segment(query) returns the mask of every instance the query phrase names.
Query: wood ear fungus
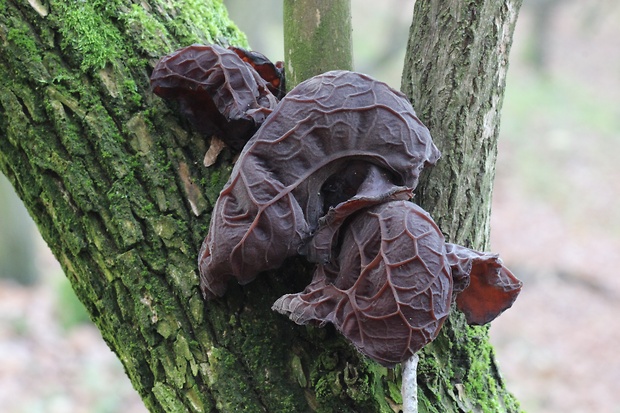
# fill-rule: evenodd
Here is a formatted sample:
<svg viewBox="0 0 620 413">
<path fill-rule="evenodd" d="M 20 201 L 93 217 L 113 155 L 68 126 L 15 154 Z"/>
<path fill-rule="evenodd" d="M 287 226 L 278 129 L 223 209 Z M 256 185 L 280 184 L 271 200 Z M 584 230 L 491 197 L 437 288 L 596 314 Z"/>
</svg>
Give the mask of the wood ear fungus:
<svg viewBox="0 0 620 413">
<path fill-rule="evenodd" d="M 285 295 L 275 302 L 273 309 L 288 316 L 298 324 L 315 323 L 319 325 L 330 322 L 364 354 L 387 367 L 407 359 L 435 338 L 449 313 L 452 296 L 452 278 L 445 252 L 445 242 L 442 234 L 428 214 L 415 204 L 407 201 L 391 201 L 370 207 L 355 215 L 342 231 L 339 254 L 333 262 L 318 266 L 311 284 L 301 293 Z"/>
<path fill-rule="evenodd" d="M 278 104 L 278 99 L 270 92 L 271 87 L 250 64 L 241 59 L 236 52 L 216 45 L 193 45 L 178 50 L 160 59 L 151 74 L 151 86 L 154 93 L 163 98 L 178 102 L 181 111 L 200 132 L 208 136 L 216 135 L 234 149 L 240 150 Z"/>
<path fill-rule="evenodd" d="M 385 84 L 360 73 L 334 70 L 304 81 L 283 97 L 284 73 L 262 55 L 240 49 L 193 45 L 163 58 L 153 71 L 152 87 L 159 96 L 178 101 L 185 114 L 202 130 L 220 133 L 234 147 L 243 148 L 229 179 L 215 204 L 208 234 L 201 247 L 198 260 L 202 291 L 207 300 L 223 295 L 231 278 L 244 285 L 254 279 L 259 272 L 280 267 L 286 258 L 300 254 L 318 265 L 312 281 L 303 292 L 284 295 L 272 307 L 299 324 L 330 322 L 364 354 L 386 366 L 407 360 L 438 335 L 454 299 L 470 324 L 486 324 L 512 305 L 522 286 L 495 254 L 482 253 L 447 242 L 429 214 L 410 201 L 423 167 L 435 164 L 440 156 L 427 128 L 420 122 L 406 97 Z"/>
<path fill-rule="evenodd" d="M 463 311 L 469 324 L 486 324 L 512 305 L 521 288 L 521 283 L 502 264 L 497 255 L 481 253 L 458 245 L 445 243 L 443 235 L 428 213 L 412 202 L 400 200 L 381 203 L 360 211 L 341 230 L 338 254 L 332 261 L 318 266 L 311 283 L 302 293 L 284 295 L 275 302 L 272 309 L 288 316 L 298 324 L 311 323 L 321 325 L 330 322 L 364 354 L 387 367 L 407 360 L 436 337 L 449 313 L 451 303 L 455 294 L 458 308 Z M 454 286 L 453 279 L 458 279 L 458 287 Z"/>
<path fill-rule="evenodd" d="M 269 89 L 279 100 L 285 95 L 286 91 L 284 69 L 282 60 L 273 64 L 267 57 L 260 53 L 233 46 L 227 47 L 234 52 L 245 62 L 252 66 L 257 73 L 266 81 Z"/>
<path fill-rule="evenodd" d="M 244 148 L 215 206 L 209 232 L 200 252 L 199 261 L 203 290 L 206 296 L 222 296 L 229 278 L 233 277 L 243 284 L 252 281 L 259 272 L 279 267 L 286 258 L 300 253 L 309 245 L 322 217 L 340 214 L 339 221 L 358 209 L 390 199 L 408 199 L 424 165 L 434 163 L 440 154 L 432 142 L 427 129 L 419 122 L 406 98 L 383 83 L 354 72 L 336 71 L 323 74 L 302 83 L 288 93 Z M 326 249 L 318 255 L 318 246 L 305 253 L 310 256 L 329 260 L 329 244 Z"/>
</svg>

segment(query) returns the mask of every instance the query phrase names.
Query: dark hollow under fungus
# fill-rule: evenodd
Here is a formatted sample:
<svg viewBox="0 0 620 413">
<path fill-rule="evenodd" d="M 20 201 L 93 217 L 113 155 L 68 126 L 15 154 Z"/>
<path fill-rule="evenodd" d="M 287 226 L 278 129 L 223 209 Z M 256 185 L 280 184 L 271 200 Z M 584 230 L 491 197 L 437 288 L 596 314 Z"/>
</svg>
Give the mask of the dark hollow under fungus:
<svg viewBox="0 0 620 413">
<path fill-rule="evenodd" d="M 483 253 L 447 242 L 429 214 L 410 201 L 423 167 L 435 164 L 440 156 L 427 128 L 420 122 L 406 96 L 385 84 L 360 73 L 334 70 L 304 81 L 281 98 L 282 74 L 261 55 L 253 58 L 246 51 L 235 52 L 216 46 L 193 45 L 163 58 L 152 73 L 153 91 L 164 98 L 177 100 L 199 130 L 220 136 L 233 147 L 244 146 L 231 174 L 214 207 L 209 231 L 198 258 L 203 294 L 207 300 L 224 295 L 229 279 L 245 284 L 253 280 L 259 272 L 280 267 L 286 258 L 299 254 L 318 264 L 312 281 L 303 292 L 285 295 L 276 301 L 272 308 L 300 324 L 312 323 L 320 325 L 330 322 L 364 354 L 387 367 L 406 360 L 437 336 L 454 300 L 470 324 L 486 324 L 512 305 L 522 286 L 495 254 Z M 264 74 L 254 70 L 265 66 Z"/>
</svg>

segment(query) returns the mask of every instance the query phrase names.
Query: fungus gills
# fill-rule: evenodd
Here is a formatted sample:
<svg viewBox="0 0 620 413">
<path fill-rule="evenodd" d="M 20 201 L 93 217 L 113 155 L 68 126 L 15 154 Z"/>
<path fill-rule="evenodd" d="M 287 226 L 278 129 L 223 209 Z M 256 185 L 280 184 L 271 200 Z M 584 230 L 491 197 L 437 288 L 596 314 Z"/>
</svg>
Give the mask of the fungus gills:
<svg viewBox="0 0 620 413">
<path fill-rule="evenodd" d="M 423 167 L 435 164 L 440 156 L 427 128 L 420 122 L 406 97 L 385 84 L 360 73 L 345 71 L 328 72 L 304 81 L 282 98 L 284 80 L 281 65 L 273 65 L 263 55 L 236 49 L 193 45 L 163 58 L 153 72 L 152 83 L 155 94 L 180 102 L 181 109 L 201 132 L 216 134 L 234 148 L 243 148 L 229 179 L 215 205 L 208 235 L 202 245 L 198 259 L 202 290 L 206 300 L 222 296 L 230 278 L 244 284 L 251 282 L 259 272 L 280 267 L 287 257 L 302 254 L 317 265 L 312 281 L 303 292 L 284 295 L 272 307 L 298 324 L 333 324 L 361 352 L 386 367 L 409 360 L 405 370 L 415 369 L 416 353 L 438 335 L 454 299 L 470 324 L 486 324 L 512 305 L 522 286 L 495 254 L 483 253 L 447 242 L 429 214 L 410 201 Z M 410 385 L 413 379 L 403 377 L 403 388 Z M 408 404 L 414 403 L 410 392 Z"/>
</svg>

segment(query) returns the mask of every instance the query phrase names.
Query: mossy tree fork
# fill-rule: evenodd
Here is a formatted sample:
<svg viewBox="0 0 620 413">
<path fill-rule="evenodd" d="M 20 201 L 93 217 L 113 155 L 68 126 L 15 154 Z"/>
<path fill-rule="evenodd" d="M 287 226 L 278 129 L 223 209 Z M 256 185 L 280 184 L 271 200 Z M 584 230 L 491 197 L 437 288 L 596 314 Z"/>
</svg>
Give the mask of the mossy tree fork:
<svg viewBox="0 0 620 413">
<path fill-rule="evenodd" d="M 246 39 L 229 20 L 220 1 L 37 1 L 0 1 L 0 168 L 17 190 L 108 345 L 117 354 L 148 409 L 154 412 L 306 412 L 397 412 L 400 401 L 398 370 L 386 370 L 360 356 L 332 329 L 302 328 L 271 312 L 270 306 L 279 295 L 303 289 L 312 271 L 298 259 L 244 287 L 233 287 L 224 299 L 205 304 L 199 292 L 196 253 L 207 231 L 211 208 L 232 167 L 232 154 L 225 151 L 212 168 L 201 166 L 209 141 L 198 135 L 170 107 L 150 93 L 148 77 L 156 59 L 170 51 L 192 43 L 226 42 L 247 47 Z M 520 1 L 417 0 L 402 85 L 445 156 L 423 182 L 416 200 L 434 216 L 451 241 L 480 249 L 487 247 L 489 210 L 499 121 L 509 49 Z M 419 372 L 420 412 L 519 411 L 518 404 L 505 388 L 496 367 L 486 328 L 467 328 L 462 316 L 455 311 L 438 339 L 421 353 Z"/>
</svg>

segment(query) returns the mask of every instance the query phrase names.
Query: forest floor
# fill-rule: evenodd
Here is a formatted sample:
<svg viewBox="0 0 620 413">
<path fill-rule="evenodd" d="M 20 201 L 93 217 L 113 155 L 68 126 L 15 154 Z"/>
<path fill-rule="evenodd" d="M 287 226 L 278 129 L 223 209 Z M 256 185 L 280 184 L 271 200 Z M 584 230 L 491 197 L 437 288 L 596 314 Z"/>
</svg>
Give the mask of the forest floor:
<svg viewBox="0 0 620 413">
<path fill-rule="evenodd" d="M 84 319 L 85 310 L 77 306 L 69 286 L 57 263 L 49 255 L 47 270 L 38 284 L 28 287 L 2 280 L 0 285 L 0 412 L 10 413 L 147 413 L 137 393 L 133 390 L 120 362 L 106 345 L 96 327 Z"/>
</svg>

